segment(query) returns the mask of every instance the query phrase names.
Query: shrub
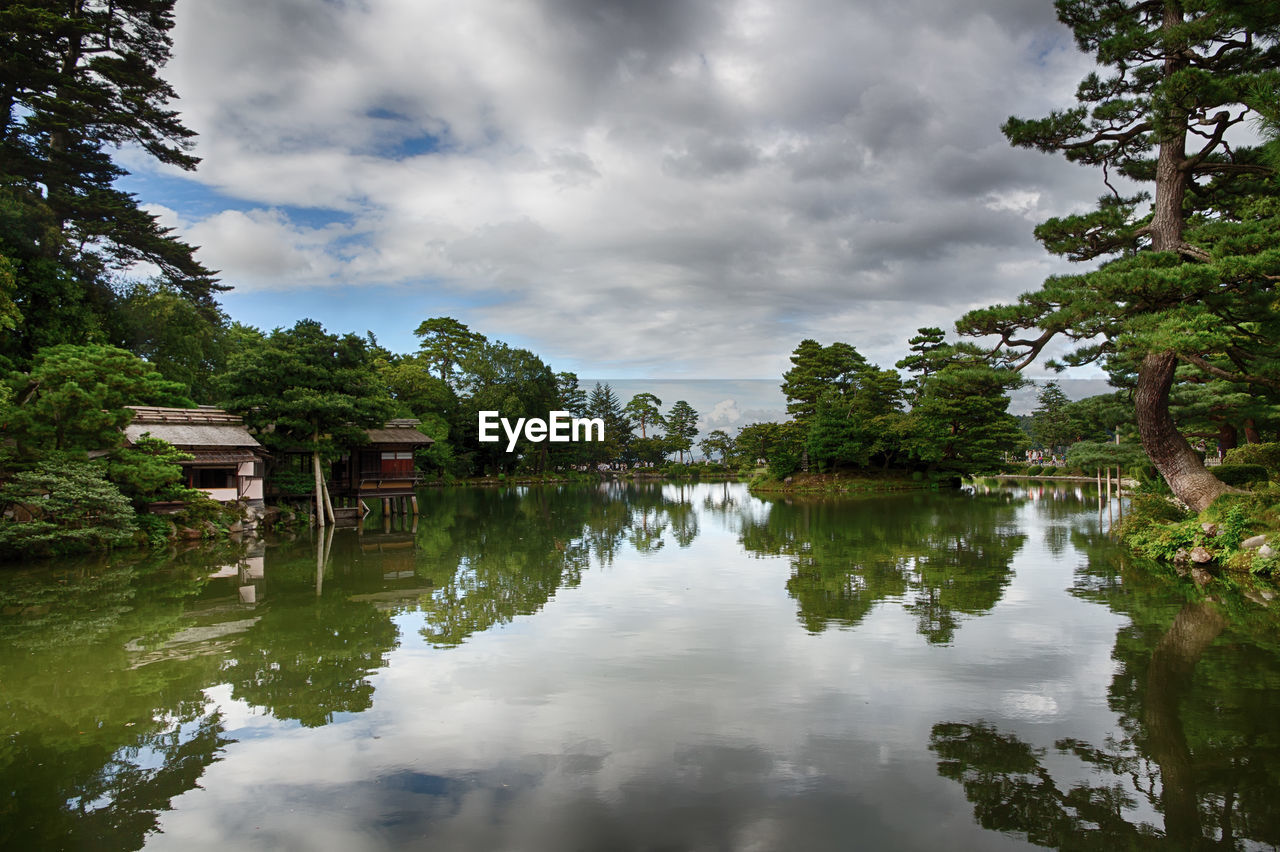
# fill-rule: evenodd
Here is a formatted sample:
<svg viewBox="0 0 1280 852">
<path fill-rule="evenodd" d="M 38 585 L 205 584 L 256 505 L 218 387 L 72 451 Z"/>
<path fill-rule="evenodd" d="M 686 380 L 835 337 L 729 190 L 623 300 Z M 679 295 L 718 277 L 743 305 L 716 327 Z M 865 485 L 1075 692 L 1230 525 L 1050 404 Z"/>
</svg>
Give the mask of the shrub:
<svg viewBox="0 0 1280 852">
<path fill-rule="evenodd" d="M 152 514 L 142 514 L 137 516 L 136 521 L 139 527 L 146 537 L 149 546 L 156 550 L 167 546 L 174 531 L 174 524 L 171 520 Z"/>
<path fill-rule="evenodd" d="M 1197 533 L 1202 532 L 1191 513 L 1180 506 L 1160 495 L 1148 493 L 1139 493 L 1132 496 L 1129 508 L 1116 527 L 1119 537 L 1129 543 L 1131 547 L 1149 556 L 1157 558 L 1171 559 L 1179 548 L 1192 546 Z"/>
<path fill-rule="evenodd" d="M 1225 463 L 1231 465 L 1260 465 L 1266 469 L 1269 478 L 1280 478 L 1280 442 L 1247 444 L 1227 451 L 1224 458 Z"/>
<path fill-rule="evenodd" d="M 1036 476 L 1040 475 L 1044 467 L 1040 465 L 1031 465 L 1026 468 L 1026 473 L 1030 476 Z"/>
<path fill-rule="evenodd" d="M 1166 561 L 1172 561 L 1179 550 L 1189 550 L 1202 542 L 1204 534 L 1199 522 L 1194 519 L 1173 523 L 1155 523 L 1137 528 L 1131 528 L 1134 519 L 1127 519 L 1121 531 L 1124 538 L 1134 549 L 1146 556 Z"/>
<path fill-rule="evenodd" d="M 106 477 L 139 509 L 149 502 L 157 500 L 174 499 L 175 490 L 183 490 L 179 484 L 184 476 L 180 462 L 190 460 L 192 456 L 177 449 L 165 441 L 153 438 L 146 434 L 136 440 L 132 447 L 123 447 L 113 450 L 107 460 Z"/>
<path fill-rule="evenodd" d="M 104 549 L 129 543 L 136 529 L 133 510 L 128 499 L 111 483 L 106 480 L 101 469 L 95 465 L 83 462 L 44 462 L 32 470 L 16 474 L 0 491 L 0 510 L 13 508 L 18 516 L 29 516 L 29 520 L 0 518 L 0 552 L 7 556 L 25 555 L 51 555 Z"/>
<path fill-rule="evenodd" d="M 801 461 L 800 454 L 787 448 L 778 447 L 774 452 L 768 463 L 769 475 L 775 479 L 782 480 L 799 470 Z"/>
<path fill-rule="evenodd" d="M 1267 469 L 1260 464 L 1223 464 L 1210 469 L 1214 476 L 1227 485 L 1240 486 L 1256 482 L 1262 482 L 1268 479 Z"/>
</svg>

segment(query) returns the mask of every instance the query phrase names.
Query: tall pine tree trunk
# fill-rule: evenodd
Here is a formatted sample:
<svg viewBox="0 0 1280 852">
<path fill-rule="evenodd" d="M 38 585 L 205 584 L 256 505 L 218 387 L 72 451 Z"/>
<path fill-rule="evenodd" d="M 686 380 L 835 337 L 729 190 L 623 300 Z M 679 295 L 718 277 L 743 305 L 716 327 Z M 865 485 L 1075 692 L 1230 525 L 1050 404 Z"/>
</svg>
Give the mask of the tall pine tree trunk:
<svg viewBox="0 0 1280 852">
<path fill-rule="evenodd" d="M 1147 354 L 1140 365 L 1135 396 L 1135 414 L 1143 448 L 1175 495 L 1195 511 L 1202 511 L 1217 497 L 1232 490 L 1206 470 L 1199 454 L 1194 451 L 1175 425 L 1169 410 L 1169 393 L 1178 359 L 1173 351 Z"/>
<path fill-rule="evenodd" d="M 1169 394 L 1177 363 L 1175 351 L 1148 352 L 1140 365 L 1135 402 L 1135 413 L 1142 446 L 1175 495 L 1195 511 L 1202 511 L 1218 496 L 1231 490 L 1207 471 L 1199 454 L 1194 451 L 1176 427 L 1169 410 Z M 1153 251 L 1176 252 L 1185 256 L 1188 252 L 1184 239 L 1185 225 L 1183 206 L 1188 184 L 1186 161 L 1187 115 L 1173 104 L 1166 115 L 1156 166 L 1156 185 L 1150 230 Z M 1166 79 L 1186 67 L 1188 59 L 1171 43 L 1165 47 L 1164 75 Z M 1165 2 L 1164 25 L 1166 31 L 1183 25 L 1184 13 L 1178 2 Z"/>
</svg>

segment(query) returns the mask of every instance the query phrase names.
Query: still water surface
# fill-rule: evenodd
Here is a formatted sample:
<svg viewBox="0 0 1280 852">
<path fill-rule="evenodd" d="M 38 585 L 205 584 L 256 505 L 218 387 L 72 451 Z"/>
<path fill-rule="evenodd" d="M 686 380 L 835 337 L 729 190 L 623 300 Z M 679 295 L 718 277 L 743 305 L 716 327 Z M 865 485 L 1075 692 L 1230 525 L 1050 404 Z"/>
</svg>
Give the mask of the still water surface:
<svg viewBox="0 0 1280 852">
<path fill-rule="evenodd" d="M 1280 846 L 1280 621 L 1259 590 L 1217 590 L 1210 600 L 1191 583 L 1134 565 L 1107 538 L 1096 495 L 1074 489 L 1009 488 L 854 499 L 755 499 L 737 484 L 610 486 L 596 488 L 463 490 L 424 493 L 417 529 L 367 529 L 194 550 L 167 559 L 133 556 L 0 573 L 0 847 L 7 849 L 680 850 L 1267 848 Z"/>
</svg>

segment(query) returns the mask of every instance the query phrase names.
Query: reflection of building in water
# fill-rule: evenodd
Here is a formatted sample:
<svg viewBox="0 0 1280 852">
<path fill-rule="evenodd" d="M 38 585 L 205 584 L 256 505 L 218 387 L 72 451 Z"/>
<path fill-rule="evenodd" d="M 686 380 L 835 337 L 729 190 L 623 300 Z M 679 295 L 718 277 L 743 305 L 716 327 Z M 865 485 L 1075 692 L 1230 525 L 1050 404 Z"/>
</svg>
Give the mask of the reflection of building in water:
<svg viewBox="0 0 1280 852">
<path fill-rule="evenodd" d="M 211 581 L 231 580 L 237 589 L 239 602 L 243 604 L 254 604 L 261 598 L 260 590 L 265 578 L 265 542 L 260 539 L 256 539 L 247 543 L 246 553 L 236 561 L 219 566 L 207 576 Z"/>
</svg>

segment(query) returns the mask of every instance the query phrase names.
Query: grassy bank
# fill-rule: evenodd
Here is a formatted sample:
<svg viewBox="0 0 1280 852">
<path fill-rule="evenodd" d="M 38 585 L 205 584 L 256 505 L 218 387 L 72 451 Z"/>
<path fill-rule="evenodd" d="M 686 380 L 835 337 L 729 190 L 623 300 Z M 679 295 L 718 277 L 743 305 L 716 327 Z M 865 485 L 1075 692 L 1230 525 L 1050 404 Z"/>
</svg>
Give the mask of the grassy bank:
<svg viewBox="0 0 1280 852">
<path fill-rule="evenodd" d="M 1195 515 L 1159 494 L 1135 494 L 1131 500 L 1130 509 L 1115 531 L 1121 539 L 1140 554 L 1187 569 L 1214 570 L 1280 579 L 1280 489 L 1273 486 L 1258 491 L 1224 495 L 1202 512 Z"/>
</svg>

